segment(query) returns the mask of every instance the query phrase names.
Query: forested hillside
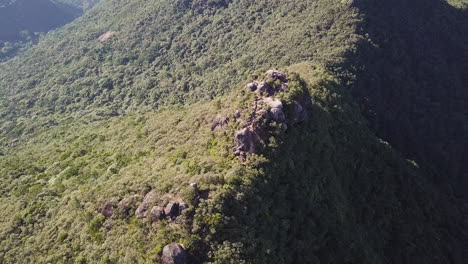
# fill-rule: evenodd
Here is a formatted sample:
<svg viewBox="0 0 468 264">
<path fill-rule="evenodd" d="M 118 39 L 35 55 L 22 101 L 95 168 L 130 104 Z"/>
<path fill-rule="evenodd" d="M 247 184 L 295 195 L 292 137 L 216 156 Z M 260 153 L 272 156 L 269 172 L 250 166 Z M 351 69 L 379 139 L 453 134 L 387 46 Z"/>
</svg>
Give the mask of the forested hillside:
<svg viewBox="0 0 468 264">
<path fill-rule="evenodd" d="M 467 84 L 468 22 L 465 0 L 374 1 L 288 0 L 104 0 L 71 23 L 44 36 L 38 44 L 0 65 L 0 263 L 168 263 L 171 253 L 191 263 L 466 263 L 468 211 L 466 207 L 468 130 Z"/>
</svg>

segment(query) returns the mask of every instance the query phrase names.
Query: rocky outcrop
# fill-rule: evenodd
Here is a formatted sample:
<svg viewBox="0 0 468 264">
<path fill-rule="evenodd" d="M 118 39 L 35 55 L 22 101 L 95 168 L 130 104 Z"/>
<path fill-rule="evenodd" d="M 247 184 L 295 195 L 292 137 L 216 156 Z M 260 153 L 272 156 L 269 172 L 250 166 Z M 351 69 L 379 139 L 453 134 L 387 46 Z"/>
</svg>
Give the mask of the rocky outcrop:
<svg viewBox="0 0 468 264">
<path fill-rule="evenodd" d="M 98 40 L 101 42 L 107 41 L 109 39 L 116 33 L 112 31 L 108 31 L 104 33 L 98 37 Z"/>
<path fill-rule="evenodd" d="M 162 260 L 162 264 L 186 264 L 187 262 L 188 256 L 186 252 L 180 244 L 176 243 L 172 243 L 170 244 L 165 246 L 163 249 L 161 260 Z"/>
<path fill-rule="evenodd" d="M 245 155 L 245 153 L 249 153 L 251 154 L 256 152 L 256 143 L 258 140 L 252 130 L 248 128 L 243 128 L 235 133 L 235 149 L 234 154 L 237 155 Z"/>
<path fill-rule="evenodd" d="M 165 215 L 171 219 L 175 219 L 179 214 L 179 203 L 171 202 L 167 204 L 164 210 Z"/>
<path fill-rule="evenodd" d="M 149 217 L 152 222 L 157 222 L 166 219 L 172 221 L 182 214 L 183 211 L 189 208 L 188 203 L 172 201 L 168 203 L 164 206 L 159 199 L 155 191 L 153 190 L 146 194 L 146 195 L 135 211 L 135 216 L 138 218 L 144 218 Z M 125 199 L 120 203 L 118 207 L 124 207 L 124 204 L 130 203 Z M 193 188 L 197 188 L 196 184 L 192 184 Z M 121 211 L 124 211 L 124 208 L 122 208 Z"/>
<path fill-rule="evenodd" d="M 278 124 L 282 131 L 286 131 L 289 124 L 294 124 L 308 120 L 308 111 L 311 107 L 311 97 L 305 90 L 301 98 L 296 98 L 290 105 L 286 105 L 277 97 L 280 93 L 284 94 L 289 92 L 289 81 L 285 73 L 275 70 L 267 71 L 263 80 L 256 79 L 246 85 L 246 91 L 255 93 L 255 97 L 245 126 L 235 132 L 234 139 L 234 155 L 239 157 L 241 160 L 245 160 L 247 154 L 258 153 L 261 143 L 268 143 L 269 139 L 273 133 L 270 123 L 274 122 Z M 240 118 L 241 113 L 237 110 L 235 115 L 236 119 Z M 286 108 L 289 110 L 287 113 Z"/>
<path fill-rule="evenodd" d="M 150 191 L 145 197 L 143 201 L 138 207 L 135 212 L 135 214 L 137 217 L 138 218 L 145 218 L 146 216 L 151 203 L 154 203 L 157 197 L 155 191 Z"/>
<path fill-rule="evenodd" d="M 229 119 L 230 118 L 219 115 L 218 115 L 212 123 L 211 130 L 214 131 L 221 130 L 222 128 L 227 126 L 229 122 Z"/>
<path fill-rule="evenodd" d="M 152 222 L 157 222 L 163 220 L 166 216 L 165 212 L 163 207 L 159 206 L 154 206 L 151 210 L 150 214 Z"/>
<path fill-rule="evenodd" d="M 130 211 L 135 208 L 136 208 L 138 203 L 143 197 L 139 195 L 132 195 L 134 196 L 126 197 L 119 202 L 117 206 L 119 214 L 122 217 L 127 217 L 130 215 Z"/>
</svg>

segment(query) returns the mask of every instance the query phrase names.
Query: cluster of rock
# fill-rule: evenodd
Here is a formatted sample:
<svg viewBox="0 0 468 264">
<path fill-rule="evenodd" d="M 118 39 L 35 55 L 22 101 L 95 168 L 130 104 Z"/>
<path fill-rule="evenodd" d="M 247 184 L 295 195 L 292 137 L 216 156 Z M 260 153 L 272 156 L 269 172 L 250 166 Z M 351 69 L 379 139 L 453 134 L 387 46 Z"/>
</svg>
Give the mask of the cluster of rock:
<svg viewBox="0 0 468 264">
<path fill-rule="evenodd" d="M 255 99 L 252 103 L 251 111 L 248 115 L 246 125 L 241 129 L 235 132 L 233 154 L 244 160 L 248 154 L 257 153 L 260 141 L 267 142 L 271 134 L 269 123 L 274 122 L 280 125 L 283 131 L 287 130 L 287 123 L 293 124 L 307 120 L 308 117 L 307 110 L 311 107 L 310 96 L 305 96 L 298 101 L 294 101 L 291 113 L 285 114 L 285 107 L 282 101 L 275 96 L 281 92 L 289 92 L 288 80 L 285 73 L 274 70 L 270 70 L 266 73 L 266 77 L 263 81 L 256 80 L 246 85 L 246 89 L 251 92 L 255 93 Z M 240 118 L 240 113 L 236 111 L 235 117 Z"/>
<path fill-rule="evenodd" d="M 142 202 L 138 207 L 135 212 L 135 216 L 138 218 L 145 218 L 149 215 L 152 222 L 157 222 L 164 219 L 170 220 L 174 220 L 181 215 L 183 211 L 189 208 L 188 204 L 181 202 L 168 202 L 165 206 L 157 205 L 156 200 L 156 194 L 154 191 L 150 191 L 145 197 Z M 152 205 L 151 210 L 149 210 L 151 205 Z"/>
<path fill-rule="evenodd" d="M 174 220 L 181 215 L 183 211 L 189 208 L 189 204 L 182 202 L 171 201 L 164 205 L 165 206 L 158 205 L 157 196 L 155 191 L 151 191 L 142 199 L 144 200 L 140 203 L 135 211 L 135 216 L 138 218 L 145 218 L 149 216 L 152 222 L 156 222 L 160 221 L 164 219 L 169 220 Z M 120 201 L 116 207 L 114 200 L 107 200 L 99 212 L 107 218 L 112 217 L 116 208 L 118 208 L 119 213 L 121 217 L 129 217 L 131 208 L 135 208 L 134 206 L 140 201 L 142 196 L 136 195 L 129 197 L 125 198 Z"/>
</svg>

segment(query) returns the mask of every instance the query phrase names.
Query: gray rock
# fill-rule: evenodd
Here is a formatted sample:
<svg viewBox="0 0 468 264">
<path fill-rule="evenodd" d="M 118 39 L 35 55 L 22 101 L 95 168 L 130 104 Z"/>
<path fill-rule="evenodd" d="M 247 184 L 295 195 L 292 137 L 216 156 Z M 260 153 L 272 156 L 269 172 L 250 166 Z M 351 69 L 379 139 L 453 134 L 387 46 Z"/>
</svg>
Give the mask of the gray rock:
<svg viewBox="0 0 468 264">
<path fill-rule="evenodd" d="M 251 153 L 255 153 L 255 145 L 254 134 L 247 128 L 245 128 L 240 130 L 235 133 L 235 149 L 240 151 L 242 154 L 242 152 Z"/>
<path fill-rule="evenodd" d="M 270 85 L 266 82 L 261 82 L 258 84 L 257 91 L 260 92 L 268 93 L 271 89 Z"/>
<path fill-rule="evenodd" d="M 136 218 L 145 218 L 148 210 L 151 203 L 154 203 L 157 197 L 156 198 L 156 194 L 154 191 L 150 191 L 145 197 L 143 201 L 136 210 L 134 214 L 138 217 Z"/>
<path fill-rule="evenodd" d="M 263 99 L 264 103 L 271 108 L 283 108 L 283 104 L 282 104 L 281 100 L 277 99 L 273 97 L 267 97 Z"/>
<path fill-rule="evenodd" d="M 280 122 L 284 122 L 285 120 L 285 115 L 282 108 L 272 108 L 270 111 L 272 115 L 273 120 Z"/>
<path fill-rule="evenodd" d="M 191 187 L 196 190 L 198 190 L 198 186 L 197 183 L 190 183 L 190 187 Z"/>
<path fill-rule="evenodd" d="M 277 79 L 281 81 L 282 82 L 287 82 L 286 76 L 285 73 L 275 70 L 270 70 L 266 72 L 266 75 L 271 78 L 277 80 Z"/>
<path fill-rule="evenodd" d="M 218 115 L 212 123 L 211 130 L 213 131 L 217 130 L 221 130 L 223 127 L 227 126 L 229 122 L 229 118 Z"/>
<path fill-rule="evenodd" d="M 234 115 L 235 118 L 237 119 L 241 117 L 241 114 L 239 110 L 236 110 L 235 114 Z"/>
<path fill-rule="evenodd" d="M 150 214 L 152 222 L 157 222 L 164 219 L 166 215 L 165 216 L 164 208 L 160 206 L 154 206 L 151 211 Z"/>
<path fill-rule="evenodd" d="M 187 261 L 188 257 L 186 252 L 179 243 L 172 243 L 168 245 L 167 245 L 163 248 L 162 257 L 162 264 L 187 264 Z"/>
<path fill-rule="evenodd" d="M 179 214 L 179 203 L 171 202 L 167 204 L 164 210 L 164 212 L 167 217 L 174 218 L 178 216 Z"/>
<path fill-rule="evenodd" d="M 287 91 L 288 89 L 288 84 L 286 83 L 281 83 L 280 90 L 283 91 Z"/>
</svg>

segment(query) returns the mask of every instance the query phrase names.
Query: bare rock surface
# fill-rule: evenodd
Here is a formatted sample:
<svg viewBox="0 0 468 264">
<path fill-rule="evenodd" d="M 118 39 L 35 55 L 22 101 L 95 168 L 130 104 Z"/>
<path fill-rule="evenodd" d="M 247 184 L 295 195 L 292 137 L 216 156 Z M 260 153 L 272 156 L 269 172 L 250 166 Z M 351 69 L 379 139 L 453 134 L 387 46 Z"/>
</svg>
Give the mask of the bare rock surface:
<svg viewBox="0 0 468 264">
<path fill-rule="evenodd" d="M 230 118 L 219 115 L 218 115 L 212 123 L 211 130 L 214 131 L 221 130 L 221 129 L 229 124 L 229 119 Z"/>
<path fill-rule="evenodd" d="M 167 245 L 163 248 L 162 257 L 162 264 L 186 264 L 187 262 L 188 257 L 186 252 L 180 244 L 176 243 L 172 243 L 168 245 Z"/>
<path fill-rule="evenodd" d="M 145 218 L 147 214 L 150 204 L 155 202 L 155 201 L 157 197 L 155 192 L 154 191 L 150 191 L 145 197 L 143 201 L 138 207 L 135 212 L 135 215 L 139 218 Z"/>
<path fill-rule="evenodd" d="M 160 206 L 154 206 L 151 210 L 150 214 L 152 222 L 157 222 L 164 219 L 166 215 L 165 216 L 164 208 Z"/>
<path fill-rule="evenodd" d="M 166 216 L 172 219 L 177 217 L 179 214 L 179 203 L 173 202 L 171 202 L 167 204 L 164 210 L 164 212 Z"/>
</svg>

